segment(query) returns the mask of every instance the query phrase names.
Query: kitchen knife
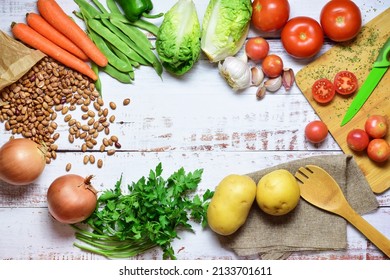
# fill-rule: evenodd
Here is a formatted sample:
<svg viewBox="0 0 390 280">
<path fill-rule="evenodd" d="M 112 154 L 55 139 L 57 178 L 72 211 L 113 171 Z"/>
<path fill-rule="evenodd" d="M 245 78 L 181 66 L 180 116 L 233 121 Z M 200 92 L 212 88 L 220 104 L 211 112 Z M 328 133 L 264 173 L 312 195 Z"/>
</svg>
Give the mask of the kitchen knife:
<svg viewBox="0 0 390 280">
<path fill-rule="evenodd" d="M 386 42 L 381 49 L 377 58 L 369 74 L 357 93 L 347 111 L 341 123 L 341 127 L 342 126 L 349 122 L 353 118 L 363 105 L 369 97 L 386 72 L 390 64 L 389 58 L 390 48 L 390 38 L 388 38 Z"/>
</svg>

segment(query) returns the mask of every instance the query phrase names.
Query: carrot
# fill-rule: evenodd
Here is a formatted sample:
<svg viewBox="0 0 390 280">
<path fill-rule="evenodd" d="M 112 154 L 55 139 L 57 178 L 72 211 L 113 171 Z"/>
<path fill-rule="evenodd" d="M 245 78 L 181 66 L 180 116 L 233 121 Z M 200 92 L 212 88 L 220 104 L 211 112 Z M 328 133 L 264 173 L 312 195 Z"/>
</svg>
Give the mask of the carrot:
<svg viewBox="0 0 390 280">
<path fill-rule="evenodd" d="M 96 81 L 98 77 L 87 63 L 65 50 L 55 44 L 41 35 L 26 24 L 22 23 L 12 23 L 11 28 L 12 33 L 15 37 L 31 47 L 39 50 L 61 63 L 68 67 L 73 69 L 89 77 L 93 80 Z"/>
<path fill-rule="evenodd" d="M 88 36 L 64 11 L 54 0 L 38 0 L 37 3 L 38 10 L 41 16 L 50 24 L 69 39 L 75 44 L 94 62 L 98 65 L 102 67 L 106 66 L 109 62 L 105 56 L 98 48 Z"/>
<path fill-rule="evenodd" d="M 37 32 L 51 41 L 57 45 L 73 54 L 86 62 L 88 59 L 87 55 L 78 47 L 64 35 L 58 31 L 53 27 L 42 17 L 38 14 L 34 13 L 28 13 L 26 16 L 26 20 L 28 25 Z"/>
</svg>

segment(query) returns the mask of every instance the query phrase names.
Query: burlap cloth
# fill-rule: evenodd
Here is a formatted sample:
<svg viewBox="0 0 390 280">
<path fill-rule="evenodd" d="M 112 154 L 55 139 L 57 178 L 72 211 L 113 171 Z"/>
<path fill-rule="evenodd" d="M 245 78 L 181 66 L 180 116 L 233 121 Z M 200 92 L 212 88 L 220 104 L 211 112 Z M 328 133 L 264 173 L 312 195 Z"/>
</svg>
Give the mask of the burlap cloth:
<svg viewBox="0 0 390 280">
<path fill-rule="evenodd" d="M 245 224 L 235 233 L 229 236 L 218 236 L 223 247 L 233 250 L 239 256 L 249 256 L 258 255 L 263 259 L 285 259 L 293 252 L 309 250 L 309 251 L 328 250 L 340 250 L 345 249 L 347 244 L 346 227 L 347 223 L 343 218 L 317 208 L 301 199 L 297 207 L 291 212 L 282 216 L 271 216 L 260 210 L 255 201 Z M 353 209 L 361 215 L 377 209 L 378 202 L 363 174 L 351 155 L 325 155 L 296 160 L 248 174 L 257 183 L 262 176 L 276 169 L 285 169 L 295 174 L 299 167 L 309 164 L 318 165 L 327 171 L 339 184 Z"/>
</svg>

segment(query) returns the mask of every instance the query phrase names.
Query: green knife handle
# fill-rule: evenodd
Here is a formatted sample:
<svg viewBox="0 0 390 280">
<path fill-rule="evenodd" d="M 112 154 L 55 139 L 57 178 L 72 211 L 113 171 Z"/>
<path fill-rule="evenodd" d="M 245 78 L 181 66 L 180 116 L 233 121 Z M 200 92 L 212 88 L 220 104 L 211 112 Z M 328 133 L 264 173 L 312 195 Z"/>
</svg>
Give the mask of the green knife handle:
<svg viewBox="0 0 390 280">
<path fill-rule="evenodd" d="M 373 67 L 389 67 L 390 65 L 389 57 L 390 49 L 390 38 L 388 38 L 386 42 L 381 49 L 377 58 L 373 65 Z"/>
</svg>

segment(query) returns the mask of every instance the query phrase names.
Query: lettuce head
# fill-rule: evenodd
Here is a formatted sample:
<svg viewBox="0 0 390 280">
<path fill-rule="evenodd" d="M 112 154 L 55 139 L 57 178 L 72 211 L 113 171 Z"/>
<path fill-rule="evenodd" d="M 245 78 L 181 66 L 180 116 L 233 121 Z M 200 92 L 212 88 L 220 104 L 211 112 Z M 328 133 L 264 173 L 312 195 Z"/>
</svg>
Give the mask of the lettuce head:
<svg viewBox="0 0 390 280">
<path fill-rule="evenodd" d="M 201 48 L 211 62 L 217 62 L 222 60 L 229 56 L 234 56 L 242 47 L 246 39 L 249 30 L 252 12 L 252 7 L 251 0 L 210 0 L 205 12 L 202 25 L 201 44 Z"/>
<path fill-rule="evenodd" d="M 201 31 L 200 24 L 195 6 L 192 0 L 179 0 L 170 10 L 165 13 L 164 18 L 157 35 L 156 44 L 156 51 L 165 69 L 169 72 L 176 75 L 182 75 L 190 70 L 198 59 L 201 51 L 200 44 L 200 39 Z"/>
</svg>

